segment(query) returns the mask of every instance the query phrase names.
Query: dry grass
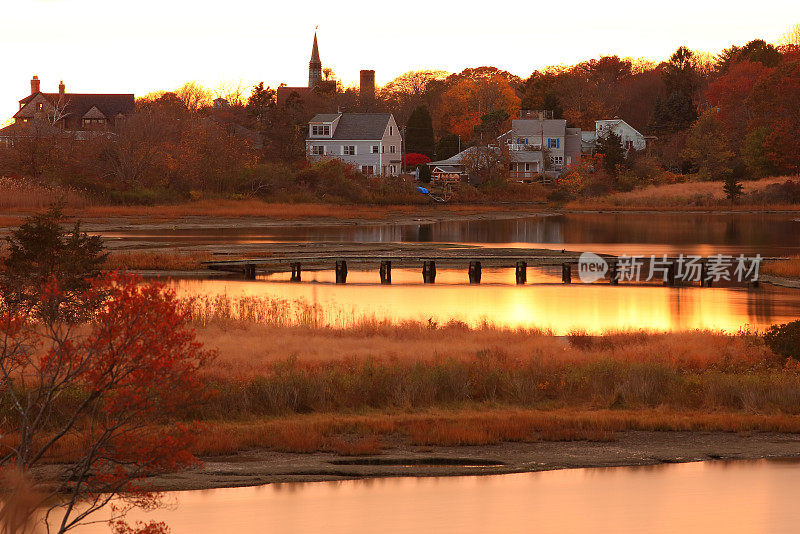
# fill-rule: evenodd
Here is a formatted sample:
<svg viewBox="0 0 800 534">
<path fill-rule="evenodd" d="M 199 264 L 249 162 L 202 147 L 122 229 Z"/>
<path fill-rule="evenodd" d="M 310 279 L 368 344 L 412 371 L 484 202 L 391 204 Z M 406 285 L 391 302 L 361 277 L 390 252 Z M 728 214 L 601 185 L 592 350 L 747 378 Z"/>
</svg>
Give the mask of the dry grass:
<svg viewBox="0 0 800 534">
<path fill-rule="evenodd" d="M 45 209 L 55 203 L 63 203 L 66 209 L 84 209 L 91 204 L 87 197 L 77 191 L 59 186 L 47 186 L 35 184 L 23 179 L 4 177 L 0 176 L 0 210 L 17 211 L 27 212 Z"/>
<path fill-rule="evenodd" d="M 761 273 L 787 278 L 800 278 L 800 256 L 793 256 L 787 260 L 773 261 L 764 263 L 761 269 Z"/>
<path fill-rule="evenodd" d="M 782 209 L 797 210 L 797 205 L 780 206 L 776 205 L 762 205 L 734 204 L 726 199 L 721 182 L 689 181 L 682 183 L 652 186 L 627 192 L 617 193 L 594 199 L 586 199 L 573 202 L 566 206 L 571 209 L 643 209 L 694 210 L 702 208 L 709 209 L 745 210 Z M 783 176 L 743 182 L 745 194 L 761 190 L 770 185 L 783 182 L 796 177 Z"/>
<path fill-rule="evenodd" d="M 663 333 L 641 332 L 608 332 L 603 337 L 586 336 L 576 332 L 567 339 L 555 336 L 546 331 L 498 328 L 488 325 L 472 328 L 457 322 L 434 326 L 419 322 L 394 323 L 364 320 L 346 328 L 320 327 L 313 310 L 300 314 L 309 319 L 296 321 L 279 302 L 254 307 L 253 312 L 269 317 L 270 322 L 220 320 L 197 324 L 196 331 L 199 340 L 208 347 L 217 349 L 220 355 L 206 371 L 209 377 L 219 380 L 242 380 L 271 373 L 275 364 L 291 356 L 305 365 L 317 365 L 329 362 L 403 362 L 470 361 L 490 359 L 512 362 L 535 362 L 540 365 L 561 364 L 579 364 L 602 360 L 645 363 L 655 362 L 676 369 L 701 369 L 716 365 L 753 366 L 771 357 L 769 350 L 749 336 L 735 336 L 706 331 Z"/>
<path fill-rule="evenodd" d="M 223 422 L 215 425 L 200 436 L 194 452 L 204 456 L 224 454 L 255 448 L 266 448 L 288 452 L 336 452 L 329 443 L 343 435 L 388 447 L 392 442 L 423 446 L 491 445 L 506 442 L 569 441 L 612 441 L 615 433 L 630 430 L 657 431 L 724 431 L 728 432 L 761 431 L 800 433 L 800 415 L 760 415 L 736 413 L 706 413 L 694 411 L 677 412 L 661 409 L 631 410 L 585 410 L 575 409 L 531 410 L 488 407 L 484 409 L 438 410 L 415 414 L 375 413 L 367 415 L 315 414 L 273 419 L 257 419 L 239 422 Z M 378 453 L 377 446 L 364 454 Z M 291 440 L 279 441 L 285 435 L 291 436 Z"/>
<path fill-rule="evenodd" d="M 261 217 L 278 220 L 327 219 L 354 219 L 381 220 L 398 216 L 421 216 L 445 213 L 479 213 L 498 210 L 495 206 L 453 205 L 429 207 L 414 205 L 395 205 L 381 206 L 347 205 L 304 203 L 270 203 L 257 200 L 217 200 L 203 200 L 178 204 L 150 206 L 92 206 L 78 214 L 83 218 L 110 217 L 132 217 L 150 220 L 167 220 L 182 217 L 205 217 L 222 218 Z"/>
<path fill-rule="evenodd" d="M 107 270 L 151 270 L 182 271 L 199 270 L 203 268 L 201 262 L 211 260 L 211 255 L 207 252 L 198 252 L 180 253 L 169 251 L 139 251 L 135 252 L 114 252 L 109 255 L 103 267 Z"/>
</svg>

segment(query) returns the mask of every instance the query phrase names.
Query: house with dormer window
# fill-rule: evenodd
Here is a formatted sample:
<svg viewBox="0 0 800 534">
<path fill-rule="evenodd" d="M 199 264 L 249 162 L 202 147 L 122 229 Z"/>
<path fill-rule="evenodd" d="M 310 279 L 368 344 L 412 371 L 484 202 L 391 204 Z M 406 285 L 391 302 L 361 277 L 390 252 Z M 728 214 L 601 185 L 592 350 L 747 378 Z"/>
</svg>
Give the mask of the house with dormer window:
<svg viewBox="0 0 800 534">
<path fill-rule="evenodd" d="M 335 158 L 346 162 L 354 166 L 363 173 L 387 176 L 396 176 L 401 172 L 402 158 L 402 137 L 393 115 L 386 113 L 333 113 L 329 114 L 317 114 L 310 120 L 306 142 L 307 159 L 312 162 Z"/>
<path fill-rule="evenodd" d="M 68 93 L 63 81 L 59 84 L 57 93 L 45 93 L 40 90 L 40 79 L 35 75 L 31 81 L 31 94 L 19 101 L 19 109 L 13 117 L 15 125 L 42 122 L 66 132 L 87 132 L 75 136 L 78 138 L 86 138 L 94 132 L 105 132 L 112 131 L 134 111 L 135 101 L 133 94 L 100 94 Z"/>
</svg>

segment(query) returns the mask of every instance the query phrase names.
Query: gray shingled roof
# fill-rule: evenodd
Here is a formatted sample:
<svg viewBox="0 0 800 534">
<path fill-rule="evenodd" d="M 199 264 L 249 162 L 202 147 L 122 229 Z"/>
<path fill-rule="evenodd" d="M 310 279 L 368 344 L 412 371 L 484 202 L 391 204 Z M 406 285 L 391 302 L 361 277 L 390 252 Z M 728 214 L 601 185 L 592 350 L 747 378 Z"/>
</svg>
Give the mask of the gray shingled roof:
<svg viewBox="0 0 800 534">
<path fill-rule="evenodd" d="M 382 139 L 385 131 L 390 119 L 391 115 L 387 113 L 344 113 L 339 120 L 334 132 L 333 140 L 378 140 Z"/>
<path fill-rule="evenodd" d="M 112 118 L 119 114 L 127 115 L 134 112 L 135 104 L 134 94 L 93 94 L 67 93 L 62 97 L 57 93 L 41 93 L 52 103 L 61 102 L 65 103 L 65 113 L 71 115 L 81 117 L 85 114 L 93 107 L 97 107 L 103 114 L 106 118 Z M 21 104 L 27 104 L 39 93 L 35 93 L 20 101 Z"/>
<path fill-rule="evenodd" d="M 566 126 L 566 120 L 562 119 L 549 119 L 542 121 L 534 119 L 517 119 L 512 121 L 512 130 L 515 137 L 547 136 L 554 137 L 560 136 L 565 134 Z"/>
<path fill-rule="evenodd" d="M 310 121 L 310 123 L 329 123 L 334 121 L 340 115 L 337 113 L 332 113 L 328 114 L 316 114 Z"/>
</svg>

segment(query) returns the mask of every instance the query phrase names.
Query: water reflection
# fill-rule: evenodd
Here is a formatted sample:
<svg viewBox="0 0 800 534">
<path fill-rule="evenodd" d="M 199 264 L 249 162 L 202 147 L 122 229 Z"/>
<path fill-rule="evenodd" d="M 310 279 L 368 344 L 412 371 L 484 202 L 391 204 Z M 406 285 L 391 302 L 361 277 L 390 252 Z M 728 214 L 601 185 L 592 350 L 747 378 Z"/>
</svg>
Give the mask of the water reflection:
<svg viewBox="0 0 800 534">
<path fill-rule="evenodd" d="M 175 534 L 200 534 L 222 532 L 340 533 L 379 532 L 391 534 L 432 532 L 461 534 L 494 532 L 625 533 L 721 532 L 734 533 L 795 532 L 800 513 L 795 505 L 794 491 L 800 472 L 798 463 L 757 462 L 707 462 L 643 468 L 580 469 L 486 477 L 400 478 L 361 481 L 279 484 L 260 487 L 174 493 L 173 497 L 178 507 L 138 516 L 167 522 Z M 82 534 L 108 531 L 104 524 L 77 529 Z"/>
<path fill-rule="evenodd" d="M 426 224 L 319 226 L 228 228 L 214 229 L 185 229 L 105 234 L 106 238 L 158 242 L 266 244 L 277 241 L 377 242 L 471 243 L 486 246 L 521 246 L 580 250 L 616 254 L 740 254 L 761 254 L 765 256 L 781 256 L 800 253 L 800 223 L 793 214 L 631 213 L 573 213 L 561 215 L 520 218 L 501 220 L 455 221 Z"/>
<path fill-rule="evenodd" d="M 395 321 L 412 320 L 445 322 L 458 319 L 472 325 L 488 322 L 500 326 L 550 329 L 560 335 L 576 329 L 595 333 L 623 329 L 650 329 L 664 331 L 700 329 L 721 329 L 734 332 L 744 328 L 759 328 L 800 318 L 800 292 L 765 285 L 756 291 L 743 288 L 670 288 L 653 285 L 632 286 L 600 284 L 562 284 L 557 269 L 529 269 L 529 285 L 515 286 L 513 269 L 485 269 L 481 285 L 466 285 L 466 270 L 439 269 L 435 285 L 424 285 L 419 270 L 394 269 L 392 286 L 380 286 L 377 271 L 350 271 L 347 285 L 335 285 L 333 271 L 303 272 L 303 283 L 288 282 L 289 273 L 263 277 L 255 282 L 230 279 L 198 280 L 174 280 L 170 282 L 179 295 L 225 295 L 234 299 L 242 297 L 265 297 L 286 299 L 316 305 L 323 311 L 327 322 L 335 326 L 346 326 L 366 316 Z"/>
</svg>

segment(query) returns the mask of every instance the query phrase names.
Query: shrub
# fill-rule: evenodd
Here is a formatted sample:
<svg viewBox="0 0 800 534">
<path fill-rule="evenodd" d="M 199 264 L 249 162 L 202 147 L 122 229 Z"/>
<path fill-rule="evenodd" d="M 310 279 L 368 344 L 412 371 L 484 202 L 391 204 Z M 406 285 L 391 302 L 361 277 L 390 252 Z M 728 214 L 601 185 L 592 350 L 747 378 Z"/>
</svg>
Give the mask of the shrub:
<svg viewBox="0 0 800 534">
<path fill-rule="evenodd" d="M 800 320 L 796 320 L 782 325 L 773 325 L 764 333 L 764 340 L 767 346 L 775 353 L 785 357 L 800 359 Z"/>
</svg>

